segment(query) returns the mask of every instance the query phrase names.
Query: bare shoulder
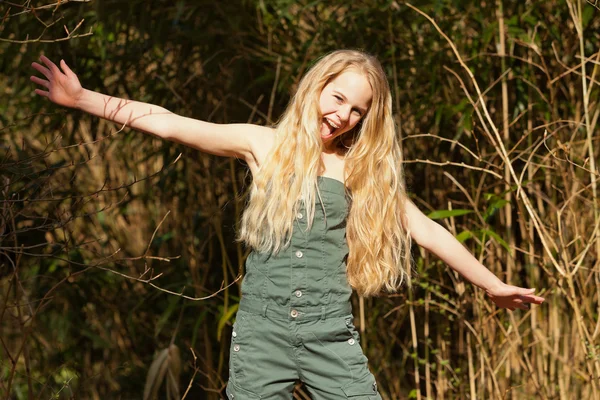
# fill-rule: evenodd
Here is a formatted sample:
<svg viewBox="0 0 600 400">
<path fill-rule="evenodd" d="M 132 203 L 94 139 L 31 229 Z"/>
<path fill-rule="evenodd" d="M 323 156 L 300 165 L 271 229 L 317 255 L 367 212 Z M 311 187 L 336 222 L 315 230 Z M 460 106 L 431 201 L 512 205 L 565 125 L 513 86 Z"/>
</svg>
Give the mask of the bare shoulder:
<svg viewBox="0 0 600 400">
<path fill-rule="evenodd" d="M 250 157 L 246 160 L 253 175 L 255 175 L 260 168 L 274 144 L 275 134 L 275 129 L 268 127 L 257 125 L 248 125 L 252 127 L 248 129 L 248 135 L 250 150 Z"/>
</svg>

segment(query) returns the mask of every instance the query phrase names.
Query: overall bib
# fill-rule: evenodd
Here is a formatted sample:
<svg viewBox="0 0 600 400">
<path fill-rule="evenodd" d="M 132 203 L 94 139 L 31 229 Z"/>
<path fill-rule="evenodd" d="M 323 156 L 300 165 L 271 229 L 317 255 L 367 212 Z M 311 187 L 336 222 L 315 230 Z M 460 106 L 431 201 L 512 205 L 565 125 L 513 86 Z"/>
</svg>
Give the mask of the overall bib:
<svg viewBox="0 0 600 400">
<path fill-rule="evenodd" d="M 229 399 L 291 399 L 295 381 L 302 380 L 314 400 L 366 399 L 381 400 L 374 377 L 368 369 L 367 360 L 359 343 L 359 335 L 354 326 L 350 300 L 352 291 L 347 281 L 345 258 L 348 252 L 345 236 L 348 207 L 344 183 L 331 178 L 319 177 L 318 183 L 324 208 L 317 204 L 312 228 L 308 232 L 304 210 L 297 214 L 290 246 L 276 256 L 255 252 L 250 253 L 246 262 L 246 273 L 242 285 L 242 297 L 232 333 L 229 380 L 226 391 Z"/>
</svg>

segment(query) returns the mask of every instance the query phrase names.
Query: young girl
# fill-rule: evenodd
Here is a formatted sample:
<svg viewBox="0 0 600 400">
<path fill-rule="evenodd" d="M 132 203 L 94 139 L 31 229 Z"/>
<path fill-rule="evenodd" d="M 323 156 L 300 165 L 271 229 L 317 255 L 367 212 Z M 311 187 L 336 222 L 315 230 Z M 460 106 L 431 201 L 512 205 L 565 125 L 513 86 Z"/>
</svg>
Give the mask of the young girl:
<svg viewBox="0 0 600 400">
<path fill-rule="evenodd" d="M 238 314 L 233 328 L 227 394 L 230 399 L 291 399 L 295 381 L 302 380 L 313 399 L 380 399 L 374 377 L 369 371 L 353 321 L 350 300 L 352 289 L 365 296 L 396 290 L 403 281 L 410 266 L 411 239 L 433 253 L 471 282 L 484 290 L 499 307 L 527 309 L 530 303 L 540 304 L 545 299 L 534 295 L 534 290 L 506 285 L 482 265 L 446 230 L 419 211 L 405 193 L 401 148 L 393 123 L 391 94 L 383 68 L 374 57 L 358 51 L 341 50 L 322 57 L 303 78 L 285 113 L 275 128 L 244 124 L 219 125 L 179 116 L 159 106 L 111 97 L 82 88 L 77 77 L 61 59 L 61 69 L 46 57 L 41 57 L 42 64 L 31 65 L 47 79 L 32 76 L 30 80 L 46 88 L 34 91 L 62 106 L 77 108 L 97 116 L 216 155 L 243 158 L 254 176 L 249 202 L 241 220 L 240 238 L 254 250 L 247 259 Z"/>
</svg>

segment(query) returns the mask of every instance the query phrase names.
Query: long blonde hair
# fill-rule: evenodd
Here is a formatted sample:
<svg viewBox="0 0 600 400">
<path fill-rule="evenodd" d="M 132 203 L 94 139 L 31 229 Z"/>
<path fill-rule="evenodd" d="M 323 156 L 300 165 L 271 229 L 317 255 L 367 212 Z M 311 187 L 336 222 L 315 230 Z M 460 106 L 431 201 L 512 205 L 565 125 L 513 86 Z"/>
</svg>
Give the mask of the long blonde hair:
<svg viewBox="0 0 600 400">
<path fill-rule="evenodd" d="M 256 251 L 276 254 L 288 246 L 291 240 L 294 217 L 303 203 L 306 210 L 309 230 L 312 225 L 318 192 L 317 175 L 324 167 L 322 159 L 323 144 L 320 134 L 322 118 L 319 103 L 321 91 L 333 78 L 350 69 L 363 73 L 372 88 L 373 96 L 368 112 L 354 129 L 341 136 L 349 148 L 345 155 L 346 178 L 345 182 L 351 200 L 346 233 L 349 252 L 347 259 L 347 275 L 349 283 L 361 296 L 377 295 L 381 290 L 394 291 L 400 286 L 410 267 L 410 236 L 406 226 L 405 209 L 406 196 L 401 149 L 392 116 L 392 99 L 387 79 L 378 59 L 359 51 L 339 50 L 324 56 L 303 77 L 296 92 L 276 128 L 274 145 L 254 180 L 247 208 L 243 214 L 238 238 Z"/>
</svg>

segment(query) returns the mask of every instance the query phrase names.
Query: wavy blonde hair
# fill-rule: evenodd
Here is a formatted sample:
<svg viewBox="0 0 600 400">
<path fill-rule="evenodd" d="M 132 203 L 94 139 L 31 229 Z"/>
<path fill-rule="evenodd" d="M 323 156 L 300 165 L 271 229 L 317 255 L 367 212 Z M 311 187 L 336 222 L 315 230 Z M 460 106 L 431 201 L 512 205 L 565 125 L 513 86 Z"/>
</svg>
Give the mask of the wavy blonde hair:
<svg viewBox="0 0 600 400">
<path fill-rule="evenodd" d="M 345 157 L 345 182 L 350 200 L 346 234 L 349 251 L 346 263 L 348 282 L 362 296 L 376 295 L 383 290 L 393 292 L 399 287 L 411 266 L 410 253 L 411 240 L 406 224 L 405 209 L 406 197 L 401 148 L 392 117 L 392 99 L 386 75 L 376 58 L 360 51 L 339 50 L 322 57 L 306 74 L 300 82 L 298 89 L 276 127 L 274 145 L 254 180 L 247 207 L 243 214 L 238 238 L 256 251 L 276 253 L 288 246 L 291 240 L 294 218 L 303 203 L 306 210 L 309 230 L 313 223 L 316 199 L 320 195 L 317 183 L 318 172 L 325 170 L 322 160 L 323 143 L 320 134 L 322 118 L 319 101 L 322 90 L 330 81 L 345 71 L 351 70 L 363 73 L 372 88 L 373 97 L 368 111 L 359 124 L 338 138 L 348 148 Z"/>
</svg>

